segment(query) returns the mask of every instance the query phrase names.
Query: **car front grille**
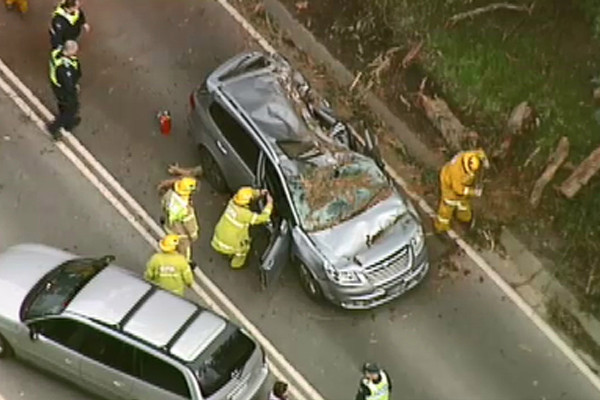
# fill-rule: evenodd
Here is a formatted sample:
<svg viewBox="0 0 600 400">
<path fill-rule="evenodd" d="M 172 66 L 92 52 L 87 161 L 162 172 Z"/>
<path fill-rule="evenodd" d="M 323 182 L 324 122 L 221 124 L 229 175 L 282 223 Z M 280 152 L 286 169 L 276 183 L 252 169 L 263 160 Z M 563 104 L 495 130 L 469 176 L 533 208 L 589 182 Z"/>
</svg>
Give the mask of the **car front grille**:
<svg viewBox="0 0 600 400">
<path fill-rule="evenodd" d="M 412 255 L 408 246 L 406 246 L 386 259 L 378 263 L 366 268 L 365 272 L 368 280 L 375 286 L 381 286 L 393 281 L 402 276 L 410 273 L 410 269 L 412 262 Z"/>
</svg>

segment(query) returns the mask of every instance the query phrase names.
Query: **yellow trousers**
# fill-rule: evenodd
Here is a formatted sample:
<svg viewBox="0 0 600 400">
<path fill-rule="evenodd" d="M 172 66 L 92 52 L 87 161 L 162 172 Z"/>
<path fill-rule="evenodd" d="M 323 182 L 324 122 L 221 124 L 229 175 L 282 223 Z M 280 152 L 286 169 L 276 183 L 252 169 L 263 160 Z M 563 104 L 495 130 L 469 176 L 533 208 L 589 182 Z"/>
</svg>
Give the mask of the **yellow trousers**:
<svg viewBox="0 0 600 400">
<path fill-rule="evenodd" d="M 439 233 L 447 231 L 450 229 L 451 222 L 456 210 L 456 216 L 459 221 L 466 223 L 470 222 L 472 219 L 472 209 L 470 201 L 467 199 L 458 200 L 454 199 L 442 198 L 439 207 L 437 215 L 434 223 L 436 231 Z"/>
<path fill-rule="evenodd" d="M 20 12 L 24 14 L 28 11 L 28 0 L 5 0 L 5 3 L 7 7 L 11 7 L 15 5 L 16 5 Z"/>
</svg>

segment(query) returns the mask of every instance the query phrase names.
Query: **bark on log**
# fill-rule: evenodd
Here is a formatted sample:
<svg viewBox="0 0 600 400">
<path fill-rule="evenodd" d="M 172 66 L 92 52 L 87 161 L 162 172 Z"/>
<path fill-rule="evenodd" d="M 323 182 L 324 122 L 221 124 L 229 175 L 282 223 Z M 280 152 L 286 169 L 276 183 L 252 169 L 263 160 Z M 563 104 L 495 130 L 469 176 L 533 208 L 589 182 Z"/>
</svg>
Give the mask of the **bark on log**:
<svg viewBox="0 0 600 400">
<path fill-rule="evenodd" d="M 502 9 L 506 10 L 526 12 L 530 14 L 533 12 L 534 3 L 530 6 L 510 4 L 511 3 L 495 3 L 482 7 L 481 7 L 468 11 L 457 14 L 448 19 L 446 23 L 446 27 L 452 27 L 458 22 L 465 19 L 474 17 L 481 14 L 490 12 Z"/>
<path fill-rule="evenodd" d="M 591 153 L 573 172 L 561 185 L 559 189 L 565 197 L 572 199 L 575 195 L 591 178 L 595 174 L 600 170 L 600 147 L 599 147 Z"/>
<path fill-rule="evenodd" d="M 476 133 L 466 128 L 451 111 L 447 103 L 442 99 L 436 97 L 432 98 L 422 93 L 418 93 L 418 103 L 424 110 L 427 117 L 440 132 L 447 143 L 453 151 L 458 151 L 462 149 L 462 144 L 468 140 L 472 140 L 478 137 Z"/>
<path fill-rule="evenodd" d="M 556 172 L 564 162 L 568 156 L 569 150 L 569 142 L 567 137 L 562 137 L 560 140 L 556 149 L 549 159 L 546 168 L 535 184 L 531 193 L 530 200 L 530 204 L 534 207 L 538 206 L 544 189 L 548 183 L 552 180 Z"/>
</svg>

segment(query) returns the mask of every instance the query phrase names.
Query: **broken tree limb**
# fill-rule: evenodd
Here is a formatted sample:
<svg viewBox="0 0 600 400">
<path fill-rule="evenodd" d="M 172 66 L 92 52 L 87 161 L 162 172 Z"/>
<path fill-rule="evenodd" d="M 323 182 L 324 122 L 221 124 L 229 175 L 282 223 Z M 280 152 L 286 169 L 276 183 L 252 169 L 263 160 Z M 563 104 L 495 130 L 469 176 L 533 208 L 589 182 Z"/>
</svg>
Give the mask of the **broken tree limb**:
<svg viewBox="0 0 600 400">
<path fill-rule="evenodd" d="M 445 141 L 453 151 L 458 151 L 462 148 L 462 144 L 469 140 L 477 139 L 477 134 L 465 127 L 453 113 L 448 105 L 443 99 L 436 97 L 430 97 L 421 92 L 417 96 L 417 102 L 423 109 L 427 117 L 432 123 L 441 133 Z"/>
<path fill-rule="evenodd" d="M 202 178 L 203 172 L 201 166 L 198 166 L 190 168 L 185 168 L 181 167 L 177 164 L 173 164 L 168 167 L 169 174 L 176 177 L 167 179 L 160 182 L 157 186 L 157 190 L 161 195 L 171 188 L 172 188 L 175 183 L 176 182 L 183 177 L 192 177 L 198 179 L 198 180 Z"/>
<path fill-rule="evenodd" d="M 418 43 L 406 54 L 401 63 L 402 68 L 406 69 L 418 56 L 423 46 L 424 42 L 424 40 L 422 40 Z"/>
<path fill-rule="evenodd" d="M 560 140 L 556 149 L 551 155 L 548 160 L 548 163 L 544 171 L 535 183 L 530 196 L 530 204 L 534 207 L 538 206 L 544 189 L 548 183 L 552 180 L 556 172 L 564 162 L 568 156 L 569 150 L 569 142 L 567 137 L 562 137 Z"/>
<path fill-rule="evenodd" d="M 591 178 L 595 174 L 600 170 L 600 146 L 587 157 L 560 186 L 559 189 L 564 196 L 570 199 L 574 197 L 581 187 L 585 185 Z"/>
<path fill-rule="evenodd" d="M 478 15 L 491 12 L 498 10 L 508 10 L 524 12 L 531 14 L 533 10 L 535 2 L 529 6 L 521 5 L 517 5 L 509 3 L 494 3 L 483 7 L 481 7 L 468 11 L 459 13 L 449 18 L 446 23 L 446 27 L 450 28 L 460 21 L 468 18 L 472 18 Z"/>
</svg>

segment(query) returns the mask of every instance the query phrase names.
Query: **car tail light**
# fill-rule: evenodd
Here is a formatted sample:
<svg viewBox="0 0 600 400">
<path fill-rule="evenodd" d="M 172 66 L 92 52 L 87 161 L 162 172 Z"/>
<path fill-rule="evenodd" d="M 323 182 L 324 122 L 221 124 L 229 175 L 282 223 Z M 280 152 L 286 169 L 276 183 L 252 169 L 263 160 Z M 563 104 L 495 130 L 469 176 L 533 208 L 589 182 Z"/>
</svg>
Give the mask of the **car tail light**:
<svg viewBox="0 0 600 400">
<path fill-rule="evenodd" d="M 192 110 L 195 110 L 196 106 L 196 104 L 194 92 L 193 91 L 190 95 L 189 100 L 190 106 Z"/>
</svg>

